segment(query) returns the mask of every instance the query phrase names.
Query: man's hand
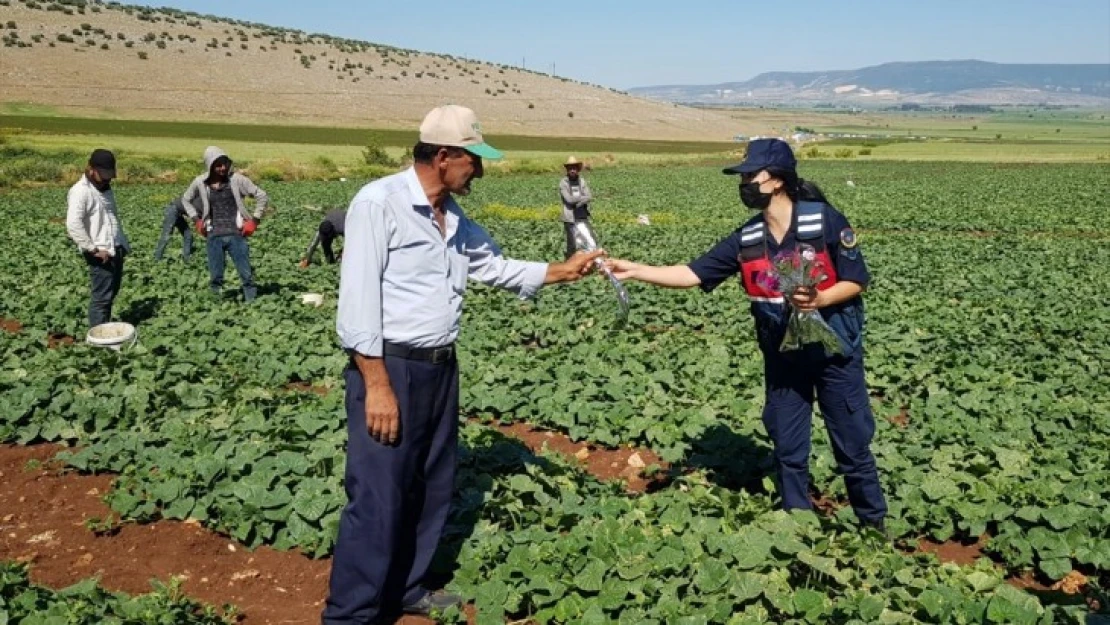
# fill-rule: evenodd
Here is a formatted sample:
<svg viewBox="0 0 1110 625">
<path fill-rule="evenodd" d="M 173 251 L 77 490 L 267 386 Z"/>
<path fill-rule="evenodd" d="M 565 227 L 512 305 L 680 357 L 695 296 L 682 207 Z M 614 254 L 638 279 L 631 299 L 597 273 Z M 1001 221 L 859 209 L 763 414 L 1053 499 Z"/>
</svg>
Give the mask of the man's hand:
<svg viewBox="0 0 1110 625">
<path fill-rule="evenodd" d="M 206 231 L 203 220 L 197 219 L 195 222 L 195 228 L 199 236 L 206 236 Z"/>
<path fill-rule="evenodd" d="M 549 265 L 544 284 L 566 282 L 573 282 L 590 273 L 594 266 L 594 261 L 605 254 L 604 250 L 596 250 L 591 252 L 577 252 L 572 257 L 561 263 L 553 263 Z"/>
<path fill-rule="evenodd" d="M 298 264 L 299 267 L 303 269 L 309 267 L 310 263 L 308 259 L 307 258 L 303 258 Z"/>
<path fill-rule="evenodd" d="M 108 250 L 102 249 L 97 249 L 92 255 L 103 263 L 109 262 L 112 258 L 112 254 Z"/>
<path fill-rule="evenodd" d="M 820 292 L 814 287 L 798 287 L 795 291 L 791 298 L 791 303 L 796 310 L 803 312 L 811 312 L 817 310 L 820 306 Z"/>
<path fill-rule="evenodd" d="M 394 446 L 400 441 L 400 419 L 399 410 L 394 393 L 387 379 L 385 383 L 376 382 L 366 387 L 365 410 L 366 425 L 371 438 L 384 445 Z"/>
<path fill-rule="evenodd" d="M 363 380 L 365 389 L 365 419 L 367 430 L 371 438 L 384 445 L 396 445 L 401 438 L 399 410 L 383 359 L 379 357 L 369 357 L 355 353 L 354 362 Z"/>
</svg>

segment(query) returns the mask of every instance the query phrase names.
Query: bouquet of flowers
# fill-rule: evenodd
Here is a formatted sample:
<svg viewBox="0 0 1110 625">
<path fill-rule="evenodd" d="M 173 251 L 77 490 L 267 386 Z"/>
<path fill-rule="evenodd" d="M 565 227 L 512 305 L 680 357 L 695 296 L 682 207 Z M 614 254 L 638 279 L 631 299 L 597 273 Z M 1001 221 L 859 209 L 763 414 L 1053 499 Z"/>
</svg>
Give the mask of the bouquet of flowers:
<svg viewBox="0 0 1110 625">
<path fill-rule="evenodd" d="M 818 260 L 814 247 L 802 244 L 797 251 L 782 251 L 772 258 L 770 269 L 760 273 L 756 279 L 758 284 L 768 290 L 782 294 L 790 312 L 783 341 L 780 346 L 780 351 L 800 350 L 806 344 L 820 343 L 829 354 L 843 354 L 843 348 L 839 339 L 817 310 L 803 312 L 793 307 L 791 296 L 799 289 L 813 290 L 828 277 L 824 263 Z"/>
</svg>

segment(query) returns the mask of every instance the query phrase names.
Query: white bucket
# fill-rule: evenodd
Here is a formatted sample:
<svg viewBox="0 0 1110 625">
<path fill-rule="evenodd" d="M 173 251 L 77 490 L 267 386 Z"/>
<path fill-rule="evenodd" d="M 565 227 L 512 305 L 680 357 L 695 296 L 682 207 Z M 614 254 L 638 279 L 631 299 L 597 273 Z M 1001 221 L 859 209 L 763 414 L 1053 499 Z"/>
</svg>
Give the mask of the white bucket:
<svg viewBox="0 0 1110 625">
<path fill-rule="evenodd" d="M 133 325 L 123 322 L 111 322 L 98 325 L 89 330 L 86 337 L 86 342 L 92 345 L 109 348 L 119 351 L 123 346 L 130 347 L 137 339 L 137 330 Z"/>
</svg>

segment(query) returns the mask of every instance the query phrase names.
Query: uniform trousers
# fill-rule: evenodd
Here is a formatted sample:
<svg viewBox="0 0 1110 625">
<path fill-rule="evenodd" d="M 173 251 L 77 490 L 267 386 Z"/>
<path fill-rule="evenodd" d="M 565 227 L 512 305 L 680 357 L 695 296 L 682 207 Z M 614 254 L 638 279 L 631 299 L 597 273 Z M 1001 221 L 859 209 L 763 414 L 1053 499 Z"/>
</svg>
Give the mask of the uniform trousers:
<svg viewBox="0 0 1110 625">
<path fill-rule="evenodd" d="M 808 492 L 809 480 L 808 464 L 811 445 L 812 404 L 816 396 L 833 449 L 838 471 L 844 478 L 849 500 L 858 518 L 869 523 L 881 521 L 887 513 L 887 506 L 880 485 L 876 463 L 870 448 L 875 426 L 864 377 L 862 347 L 845 356 L 826 356 L 820 346 L 810 346 L 800 351 L 783 353 L 773 349 L 764 349 L 766 399 L 762 419 L 774 446 L 774 458 L 783 509 L 808 509 L 812 507 Z"/>
</svg>

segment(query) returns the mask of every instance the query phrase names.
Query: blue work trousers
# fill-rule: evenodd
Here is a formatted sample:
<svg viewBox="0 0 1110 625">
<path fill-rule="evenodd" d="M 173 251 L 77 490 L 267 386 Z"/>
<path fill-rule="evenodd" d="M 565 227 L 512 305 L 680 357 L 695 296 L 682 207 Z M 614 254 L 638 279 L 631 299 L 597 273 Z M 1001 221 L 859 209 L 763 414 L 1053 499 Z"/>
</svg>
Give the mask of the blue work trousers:
<svg viewBox="0 0 1110 625">
<path fill-rule="evenodd" d="M 208 266 L 210 274 L 210 289 L 217 294 L 221 293 L 223 288 L 226 259 L 226 255 L 230 255 L 239 275 L 245 300 L 249 302 L 255 299 L 257 293 L 249 258 L 249 248 L 245 238 L 237 233 L 228 235 L 209 236 L 207 240 L 207 248 Z"/>
<path fill-rule="evenodd" d="M 811 446 L 812 404 L 816 396 L 833 449 L 838 471 L 844 478 L 849 500 L 858 518 L 867 524 L 881 521 L 888 511 L 880 485 L 876 463 L 870 448 L 875 426 L 865 382 L 862 349 L 857 349 L 847 356 L 825 356 L 820 347 L 808 347 L 801 351 L 782 353 L 765 349 L 766 399 L 762 419 L 774 446 L 774 458 L 783 509 L 808 509 L 812 507 L 808 492 L 809 480 L 808 463 Z"/>
<path fill-rule="evenodd" d="M 455 359 L 439 364 L 386 356 L 385 364 L 399 409 L 401 426 L 399 445 L 389 446 L 376 442 L 368 433 L 365 413 L 366 389 L 361 373 L 351 365 L 345 372 L 348 442 L 345 487 L 349 502 L 341 513 L 340 527 L 331 570 L 329 595 L 322 619 L 323 625 L 367 624 L 417 602 L 428 592 L 423 583 L 440 540 L 450 509 L 456 471 L 458 435 L 458 365 Z"/>
<path fill-rule="evenodd" d="M 180 231 L 183 238 L 183 246 L 182 257 L 187 263 L 193 251 L 193 234 L 188 219 L 181 212 L 176 203 L 172 202 L 165 207 L 163 223 L 160 236 L 155 248 L 154 255 L 155 260 L 161 260 L 169 240 L 174 230 Z"/>
</svg>

